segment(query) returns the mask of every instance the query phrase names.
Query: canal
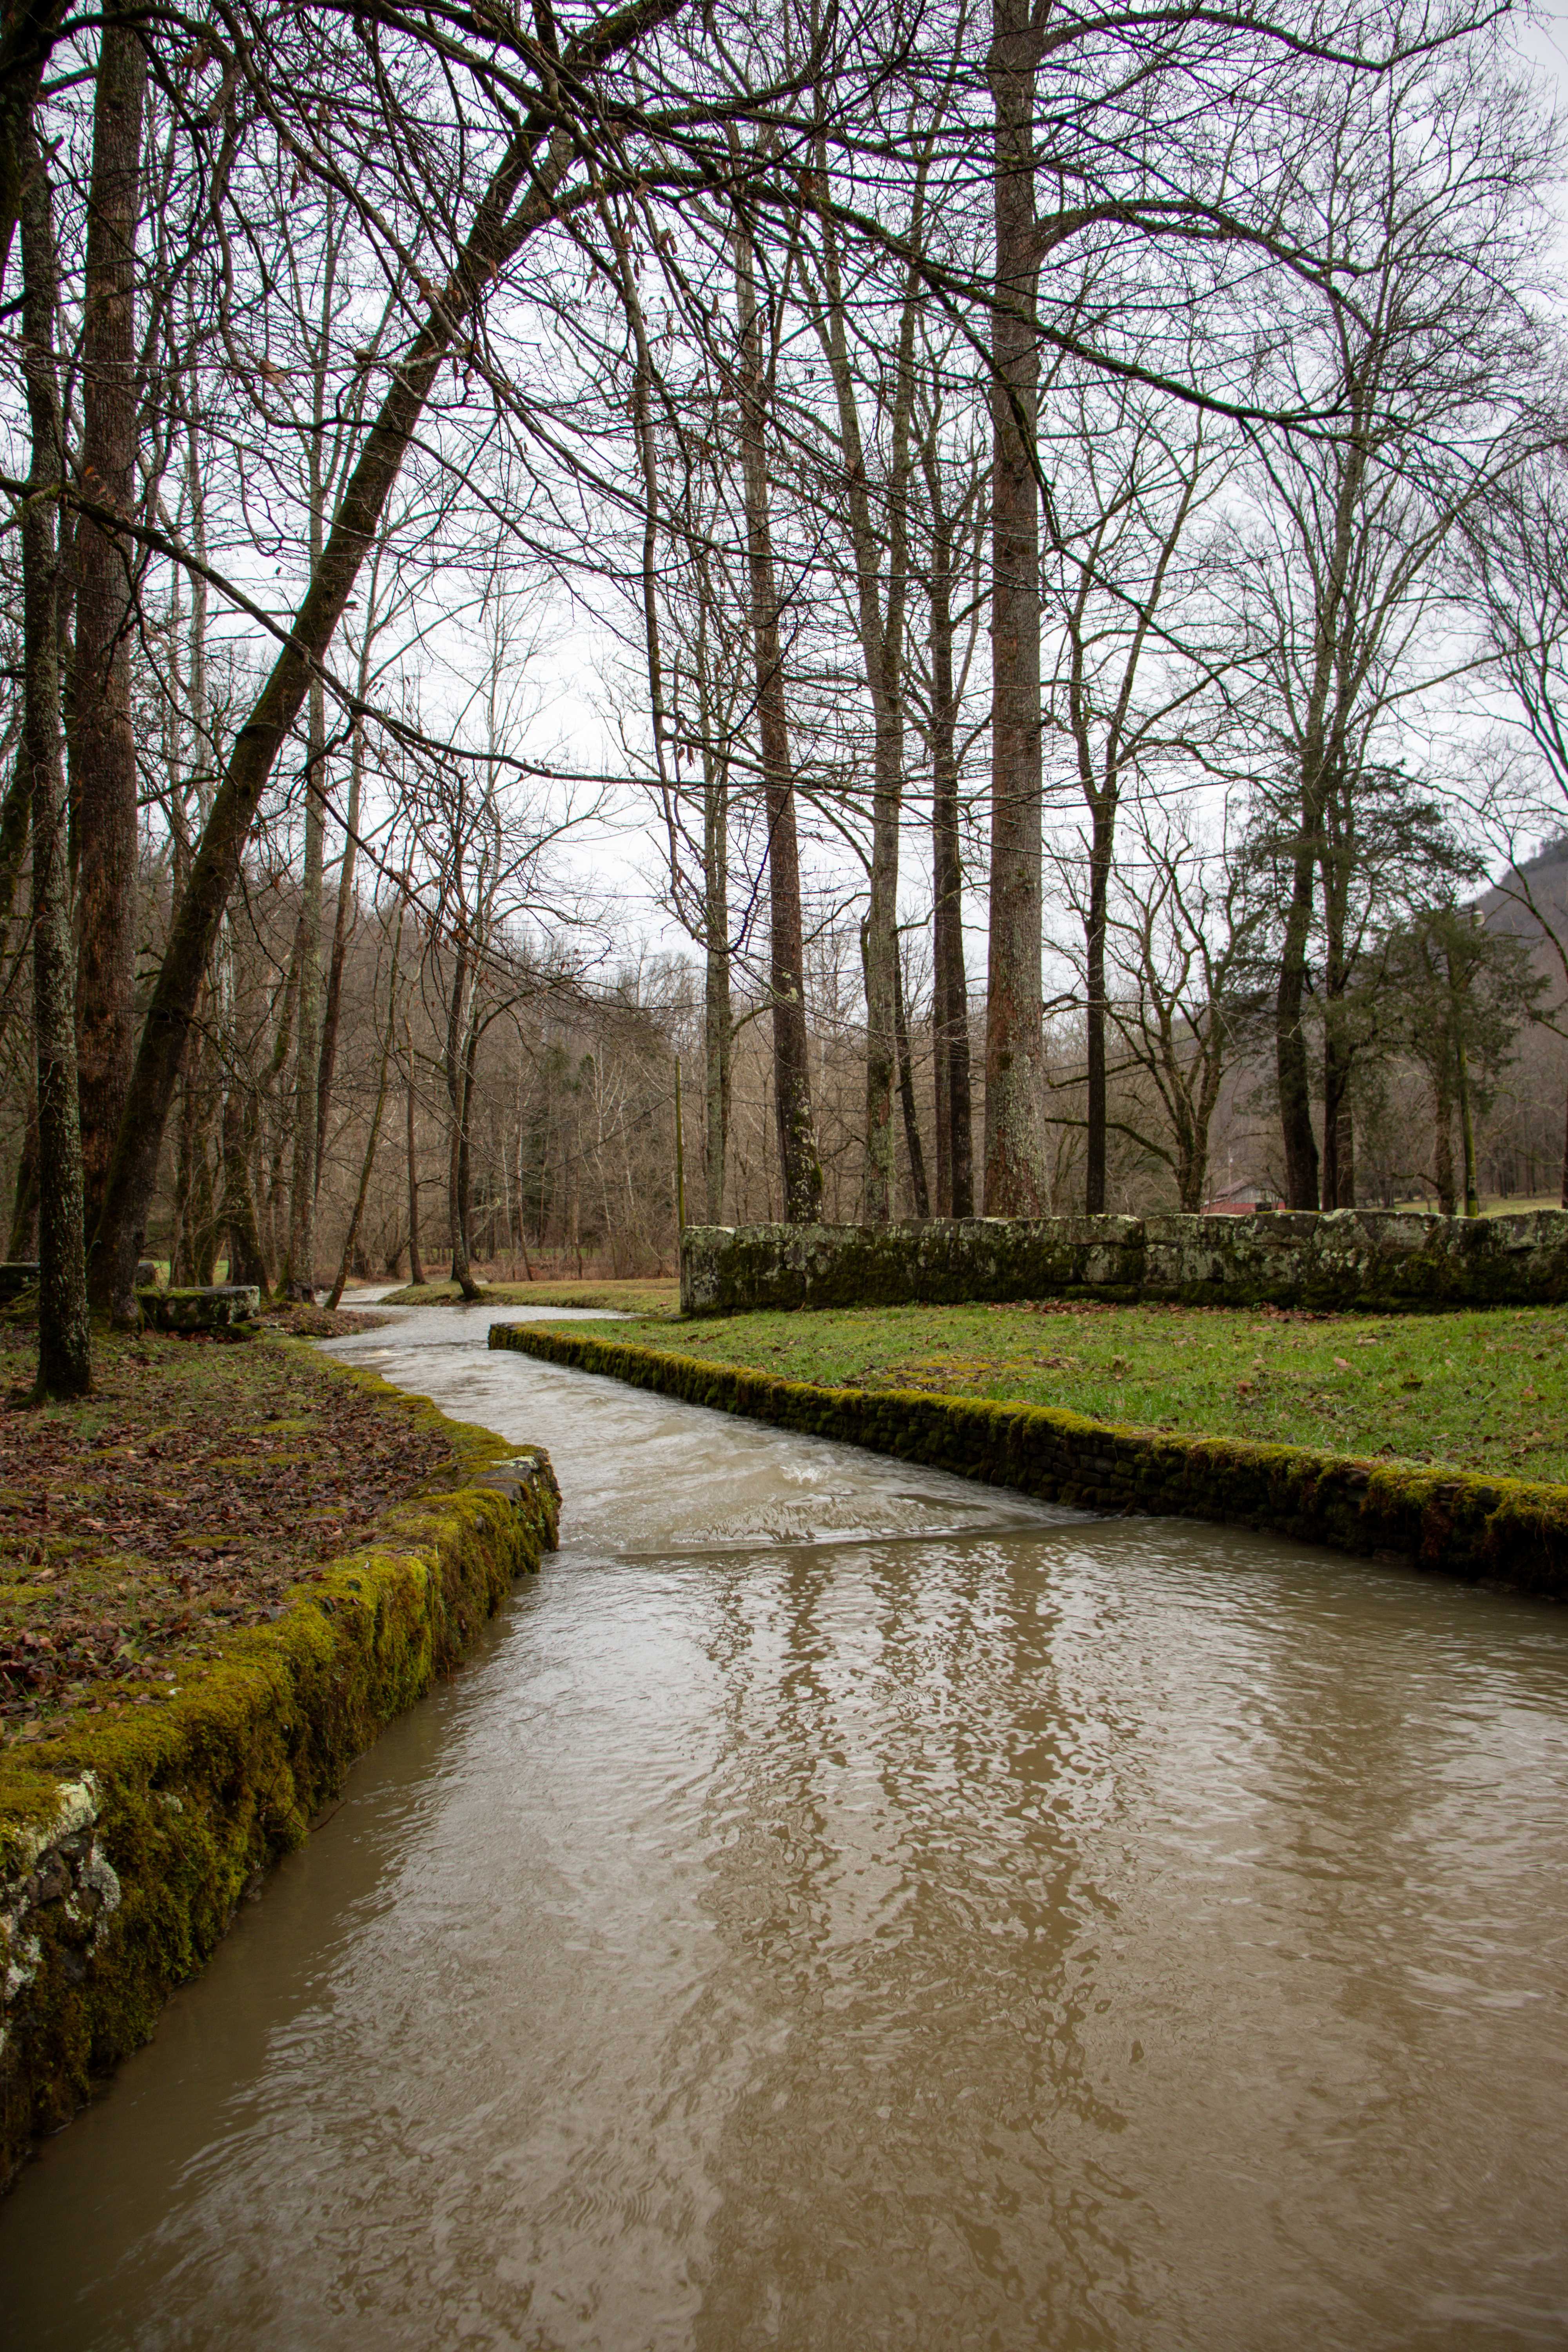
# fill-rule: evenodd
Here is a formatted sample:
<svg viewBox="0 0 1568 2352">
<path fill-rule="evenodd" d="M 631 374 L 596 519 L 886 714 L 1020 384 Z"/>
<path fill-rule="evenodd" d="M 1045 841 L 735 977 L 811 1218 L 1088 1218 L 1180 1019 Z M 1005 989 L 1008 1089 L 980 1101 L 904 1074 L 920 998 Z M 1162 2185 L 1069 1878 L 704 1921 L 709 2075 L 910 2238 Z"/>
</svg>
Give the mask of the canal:
<svg viewBox="0 0 1568 2352">
<path fill-rule="evenodd" d="M 420 1309 L 332 1350 L 554 1458 L 565 1496 L 562 1551 L 516 1593 L 462 1672 L 381 1738 L 309 1846 L 286 1860 L 104 2098 L 49 2144 L 0 2211 L 0 2344 L 25 2347 L 421 2352 L 462 2346 L 614 2352 L 915 2352 L 1560 2347 L 1568 2336 L 1563 2109 L 1568 2062 L 1568 1612 L 1175 1521 L 1098 1521 L 485 1349 L 490 1310 Z"/>
</svg>

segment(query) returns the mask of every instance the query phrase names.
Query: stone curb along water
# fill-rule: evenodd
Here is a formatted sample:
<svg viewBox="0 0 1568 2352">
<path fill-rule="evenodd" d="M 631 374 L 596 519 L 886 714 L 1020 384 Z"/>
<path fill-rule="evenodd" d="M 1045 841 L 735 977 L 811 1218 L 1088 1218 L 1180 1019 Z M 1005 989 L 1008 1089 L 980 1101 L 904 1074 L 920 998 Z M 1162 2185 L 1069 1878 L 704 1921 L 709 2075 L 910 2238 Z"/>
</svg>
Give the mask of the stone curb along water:
<svg viewBox="0 0 1568 2352">
<path fill-rule="evenodd" d="M 604 1340 L 535 1325 L 492 1325 L 489 1343 L 798 1432 L 849 1443 L 1056 1502 L 1102 1513 L 1184 1517 L 1265 1531 L 1362 1556 L 1499 1584 L 1552 1599 L 1568 1599 L 1568 1486 L 1401 1465 L 1240 1439 L 1147 1433 L 1093 1421 L 1066 1409 L 951 1398 L 915 1391 L 831 1390 L 651 1348 Z"/>
<path fill-rule="evenodd" d="M 382 1395 L 390 1409 L 440 1425 L 459 1463 L 454 1484 L 389 1510 L 373 1545 L 328 1563 L 321 1581 L 298 1588 L 276 1622 L 224 1636 L 220 1661 L 194 1671 L 188 1690 L 39 1749 L 12 1746 L 0 1754 L 0 2187 L 10 2186 L 34 2139 L 62 2126 L 124 2055 L 150 2037 L 167 1993 L 200 1968 L 270 1864 L 301 1842 L 356 1756 L 459 1658 L 521 1573 L 536 1570 L 557 1541 L 559 1487 L 543 1449 L 518 1450 L 363 1372 L 335 1368 Z"/>
<path fill-rule="evenodd" d="M 883 1225 L 768 1225 L 685 1228 L 680 1238 L 680 1304 L 688 1317 L 765 1309 L 955 1303 L 1079 1296 L 1122 1303 L 1145 1299 L 1193 1305 L 1278 1306 L 1384 1312 L 1492 1305 L 1552 1305 L 1568 1298 L 1568 1212 L 1554 1209 L 1479 1220 L 1370 1209 L 1227 1216 L 1177 1213 L 909 1222 Z"/>
</svg>

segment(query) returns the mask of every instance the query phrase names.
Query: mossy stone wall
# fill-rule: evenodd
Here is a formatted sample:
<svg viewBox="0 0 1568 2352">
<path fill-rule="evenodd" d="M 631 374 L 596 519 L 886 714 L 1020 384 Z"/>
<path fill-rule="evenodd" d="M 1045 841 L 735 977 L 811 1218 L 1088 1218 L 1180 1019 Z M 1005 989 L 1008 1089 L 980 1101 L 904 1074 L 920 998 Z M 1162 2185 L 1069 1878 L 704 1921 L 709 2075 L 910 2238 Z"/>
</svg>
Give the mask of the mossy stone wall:
<svg viewBox="0 0 1568 2352">
<path fill-rule="evenodd" d="M 170 1701 L 39 1748 L 11 1748 L 0 1761 L 0 2187 L 9 2186 L 33 2139 L 63 2125 L 120 2059 L 151 2034 L 168 1991 L 200 1967 L 229 1924 L 243 1895 L 281 1853 L 300 1843 L 355 1756 L 457 1661 L 522 1571 L 536 1570 L 555 1543 L 560 1491 L 542 1449 L 514 1454 L 489 1433 L 444 1422 L 432 1406 L 387 1393 L 389 1404 L 441 1421 L 460 1459 L 462 1486 L 405 1504 L 384 1521 L 377 1545 L 332 1562 L 321 1580 L 300 1588 L 279 1621 L 230 1637 L 223 1660 Z"/>
<path fill-rule="evenodd" d="M 1227 1216 L 1070 1217 L 1033 1220 L 970 1219 L 864 1225 L 689 1227 L 681 1236 L 681 1307 L 689 1316 L 754 1309 L 956 1303 L 1080 1296 L 1127 1303 L 1142 1299 L 1194 1305 L 1305 1307 L 1383 1312 L 1492 1305 L 1543 1305 L 1568 1300 L 1568 1211 L 1469 1220 L 1403 1211 L 1356 1210 Z"/>
<path fill-rule="evenodd" d="M 1143 1433 L 1095 1422 L 1062 1409 L 949 1398 L 915 1392 L 830 1390 L 665 1351 L 531 1326 L 497 1325 L 489 1344 L 618 1379 L 695 1403 L 844 1442 L 1088 1510 L 1186 1517 L 1241 1527 L 1568 1600 L 1568 1486 L 1390 1465 L 1245 1440 Z"/>
</svg>

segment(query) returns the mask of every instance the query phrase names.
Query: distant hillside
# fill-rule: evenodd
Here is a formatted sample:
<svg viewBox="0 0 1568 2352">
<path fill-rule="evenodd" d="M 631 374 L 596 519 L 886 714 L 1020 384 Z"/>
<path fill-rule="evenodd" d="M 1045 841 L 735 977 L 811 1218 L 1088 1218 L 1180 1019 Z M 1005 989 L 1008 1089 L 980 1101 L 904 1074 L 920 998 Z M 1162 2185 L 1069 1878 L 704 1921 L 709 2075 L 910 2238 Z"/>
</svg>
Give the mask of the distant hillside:
<svg viewBox="0 0 1568 2352">
<path fill-rule="evenodd" d="M 1530 902 L 1558 937 L 1568 942 L 1568 835 L 1544 845 L 1535 856 L 1523 862 L 1477 900 L 1489 929 L 1523 938 L 1539 937 L 1540 924 Z"/>
</svg>

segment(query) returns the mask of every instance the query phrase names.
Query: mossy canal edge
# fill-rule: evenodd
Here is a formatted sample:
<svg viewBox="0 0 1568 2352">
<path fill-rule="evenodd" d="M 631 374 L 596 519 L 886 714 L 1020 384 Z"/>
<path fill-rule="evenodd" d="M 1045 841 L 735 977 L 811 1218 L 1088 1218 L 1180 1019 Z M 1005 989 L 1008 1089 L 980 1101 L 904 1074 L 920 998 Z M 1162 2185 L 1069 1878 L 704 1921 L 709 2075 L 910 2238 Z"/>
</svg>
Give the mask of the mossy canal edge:
<svg viewBox="0 0 1568 2352">
<path fill-rule="evenodd" d="M 14 1746 L 0 1755 L 0 2191 L 12 2185 L 34 2142 L 67 2122 L 127 2053 L 150 2038 L 168 1993 L 199 1969 L 268 1868 L 302 1842 L 355 1758 L 456 1664 L 521 1574 L 537 1570 L 556 1543 L 560 1492 L 544 1450 L 516 1447 L 363 1371 L 342 1364 L 333 1370 L 382 1395 L 389 1409 L 439 1426 L 457 1460 L 456 1483 L 395 1506 L 381 1519 L 374 1542 L 331 1559 L 272 1622 L 232 1633 L 220 1660 L 168 1702 L 74 1731 L 46 1751 Z"/>
<path fill-rule="evenodd" d="M 803 1433 L 829 1438 L 1058 1503 L 1101 1513 L 1181 1517 L 1267 1532 L 1361 1557 L 1500 1585 L 1552 1600 L 1568 1600 L 1568 1485 L 1511 1479 L 1231 1437 L 1142 1431 L 1089 1419 L 1064 1408 L 951 1397 L 911 1391 L 830 1389 L 658 1349 L 528 1325 L 495 1325 L 489 1344 Z"/>
</svg>

